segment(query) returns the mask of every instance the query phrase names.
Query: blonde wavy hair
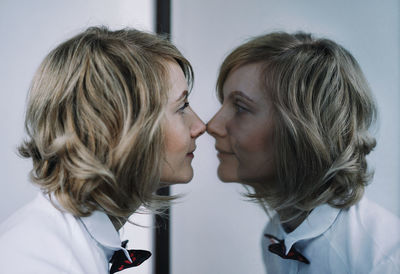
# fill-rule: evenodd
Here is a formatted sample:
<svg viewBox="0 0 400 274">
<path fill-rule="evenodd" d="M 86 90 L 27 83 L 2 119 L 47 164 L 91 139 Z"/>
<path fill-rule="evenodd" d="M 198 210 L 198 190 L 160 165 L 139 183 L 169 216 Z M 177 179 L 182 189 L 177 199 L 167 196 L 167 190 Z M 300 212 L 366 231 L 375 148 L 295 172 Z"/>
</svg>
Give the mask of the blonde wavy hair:
<svg viewBox="0 0 400 274">
<path fill-rule="evenodd" d="M 319 205 L 326 203 L 338 208 L 347 208 L 354 204 L 362 197 L 365 187 L 372 176 L 372 172 L 368 171 L 366 156 L 375 146 L 376 142 L 369 130 L 376 120 L 377 112 L 375 103 L 367 82 L 356 60 L 346 49 L 331 40 L 325 39 L 314 39 L 312 35 L 300 32 L 293 34 L 282 32 L 276 32 L 256 37 L 235 49 L 226 58 L 221 66 L 217 84 L 217 90 L 220 100 L 223 100 L 222 88 L 230 72 L 236 68 L 251 63 L 261 63 L 263 67 L 261 75 L 264 91 L 272 102 L 275 122 L 274 138 L 275 146 L 274 156 L 277 180 L 271 185 L 261 183 L 253 185 L 254 192 L 248 194 L 251 198 L 256 198 L 262 205 L 279 211 L 292 212 L 285 216 L 280 216 L 282 221 L 293 219 L 297 216 L 309 212 Z"/>
<path fill-rule="evenodd" d="M 45 193 L 54 195 L 63 208 L 77 216 L 87 216 L 97 209 L 119 220 L 125 220 L 141 205 L 153 208 L 162 203 L 164 199 L 154 194 L 160 183 L 161 163 L 164 156 L 163 130 L 161 125 L 169 84 L 167 61 L 175 61 L 180 65 L 191 87 L 193 76 L 191 65 L 173 45 L 165 39 L 158 36 L 133 29 L 126 29 L 111 31 L 104 27 L 91 27 L 60 45 L 48 54 L 37 71 L 30 89 L 26 114 L 25 125 L 28 139 L 19 146 L 20 155 L 33 159 L 31 178 Z"/>
</svg>

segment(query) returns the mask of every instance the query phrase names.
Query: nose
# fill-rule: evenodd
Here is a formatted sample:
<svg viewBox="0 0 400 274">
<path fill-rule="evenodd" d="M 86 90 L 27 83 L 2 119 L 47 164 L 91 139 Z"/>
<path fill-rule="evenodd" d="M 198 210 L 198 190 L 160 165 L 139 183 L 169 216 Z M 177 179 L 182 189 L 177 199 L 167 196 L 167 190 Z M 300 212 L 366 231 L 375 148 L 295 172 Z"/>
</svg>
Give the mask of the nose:
<svg viewBox="0 0 400 274">
<path fill-rule="evenodd" d="M 200 119 L 194 111 L 192 111 L 192 112 L 194 116 L 191 128 L 191 136 L 192 138 L 196 138 L 202 135 L 206 130 L 206 126 L 204 122 Z"/>
<path fill-rule="evenodd" d="M 226 129 L 224 116 L 222 112 L 222 107 L 213 117 L 207 124 L 207 132 L 214 137 L 221 137 L 226 136 L 227 132 Z"/>
</svg>

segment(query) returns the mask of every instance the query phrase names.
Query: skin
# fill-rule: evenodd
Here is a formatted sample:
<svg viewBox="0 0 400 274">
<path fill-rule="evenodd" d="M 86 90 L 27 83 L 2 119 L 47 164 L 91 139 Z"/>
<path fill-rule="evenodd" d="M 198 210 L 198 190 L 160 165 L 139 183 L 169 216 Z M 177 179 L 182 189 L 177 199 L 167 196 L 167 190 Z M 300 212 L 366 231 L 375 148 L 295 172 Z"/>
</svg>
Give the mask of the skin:
<svg viewBox="0 0 400 274">
<path fill-rule="evenodd" d="M 255 187 L 259 184 L 268 184 L 272 187 L 276 180 L 276 176 L 274 158 L 274 119 L 272 109 L 272 103 L 268 97 L 268 94 L 262 86 L 260 80 L 261 64 L 253 63 L 236 68 L 229 74 L 223 86 L 223 98 L 221 108 L 210 121 L 207 125 L 207 132 L 215 138 L 216 142 L 215 146 L 217 151 L 220 162 L 218 169 L 218 175 L 221 180 L 227 182 L 238 182 Z M 306 217 L 305 213 L 292 220 L 283 224 L 285 231 L 289 233 L 301 224 Z M 290 209 L 285 211 L 278 211 L 279 216 L 284 216 L 297 211 L 294 209 Z"/>
<path fill-rule="evenodd" d="M 218 175 L 221 180 L 226 182 L 230 182 L 234 181 L 248 184 L 273 182 L 275 178 L 275 169 L 273 157 L 273 151 L 274 143 L 273 139 L 274 127 L 274 121 L 272 113 L 272 104 L 268 98 L 267 94 L 260 84 L 260 64 L 249 64 L 234 69 L 228 76 L 223 86 L 223 96 L 222 105 L 220 109 L 210 121 L 207 127 L 207 132 L 215 138 L 216 142 L 215 146 L 217 151 L 220 162 L 218 169 Z"/>
<path fill-rule="evenodd" d="M 192 109 L 189 104 L 188 99 L 188 86 L 183 71 L 177 63 L 173 62 L 169 62 L 167 66 L 169 74 L 170 88 L 168 95 L 168 101 L 164 118 L 163 125 L 165 136 L 165 161 L 162 168 L 161 181 L 167 185 L 179 183 L 187 183 L 193 178 L 193 170 L 191 163 L 194 157 L 193 153 L 196 148 L 195 140 L 205 132 L 206 126 Z"/>
<path fill-rule="evenodd" d="M 169 75 L 170 88 L 168 92 L 168 100 L 162 125 L 165 133 L 165 160 L 162 167 L 161 180 L 163 185 L 169 185 L 179 183 L 187 183 L 193 178 L 193 169 L 191 165 L 196 147 L 195 140 L 206 131 L 206 127 L 189 105 L 188 98 L 188 86 L 183 71 L 177 63 L 173 62 L 168 62 L 167 67 Z M 109 217 L 117 231 L 124 225 L 111 216 Z"/>
</svg>

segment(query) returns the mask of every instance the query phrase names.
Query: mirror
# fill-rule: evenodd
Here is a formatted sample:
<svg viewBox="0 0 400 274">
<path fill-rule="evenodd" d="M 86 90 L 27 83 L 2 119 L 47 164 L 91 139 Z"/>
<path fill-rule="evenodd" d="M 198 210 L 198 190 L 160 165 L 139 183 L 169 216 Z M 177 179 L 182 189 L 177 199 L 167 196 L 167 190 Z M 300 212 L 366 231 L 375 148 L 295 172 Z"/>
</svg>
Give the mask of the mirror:
<svg viewBox="0 0 400 274">
<path fill-rule="evenodd" d="M 348 49 L 358 61 L 368 80 L 378 103 L 380 127 L 377 136 L 377 146 L 368 158 L 369 164 L 375 171 L 374 179 L 366 192 L 367 196 L 399 216 L 400 212 L 399 196 L 400 192 L 399 180 L 400 152 L 399 146 L 400 134 L 399 122 L 400 85 L 398 80 L 400 63 L 399 52 L 399 3 L 393 0 L 379 5 L 374 1 L 275 1 L 271 0 L 229 1 L 196 1 L 174 0 L 172 4 L 172 37 L 177 46 L 192 63 L 195 71 L 195 84 L 190 100 L 194 109 L 204 121 L 208 122 L 219 108 L 215 86 L 219 68 L 225 56 L 236 47 L 251 37 L 269 32 L 282 30 L 292 32 L 299 30 L 313 33 L 317 36 L 330 38 Z M 260 207 L 247 201 L 241 194 L 246 192 L 240 184 L 222 183 L 217 176 L 218 161 L 214 147 L 215 140 L 207 134 L 199 139 L 194 161 L 195 177 L 189 185 L 172 187 L 174 193 L 188 193 L 181 203 L 173 206 L 171 219 L 172 273 L 228 273 L 232 274 L 253 273 L 264 273 L 261 252 L 261 243 L 262 231 L 268 219 Z"/>
</svg>

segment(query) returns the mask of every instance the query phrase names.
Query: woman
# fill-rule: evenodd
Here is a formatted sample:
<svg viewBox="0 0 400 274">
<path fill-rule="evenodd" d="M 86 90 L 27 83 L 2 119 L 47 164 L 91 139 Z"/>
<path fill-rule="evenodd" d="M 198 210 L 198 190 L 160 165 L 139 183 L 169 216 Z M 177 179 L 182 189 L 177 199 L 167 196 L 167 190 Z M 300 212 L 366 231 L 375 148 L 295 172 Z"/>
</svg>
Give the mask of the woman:
<svg viewBox="0 0 400 274">
<path fill-rule="evenodd" d="M 266 225 L 262 242 L 264 263 L 268 273 L 398 273 L 400 269 L 400 221 L 387 211 L 363 197 L 364 189 L 372 175 L 367 168 L 366 156 L 375 146 L 375 138 L 368 132 L 376 117 L 376 106 L 367 83 L 359 66 L 351 54 L 341 46 L 328 39 L 316 39 L 305 33 L 290 34 L 279 32 L 257 37 L 240 46 L 227 56 L 221 67 L 217 84 L 218 95 L 222 104 L 221 108 L 208 124 L 207 130 L 216 140 L 216 147 L 220 161 L 218 175 L 222 181 L 237 181 L 249 186 L 252 191 L 249 196 L 258 200 L 263 207 L 276 213 Z"/>
<path fill-rule="evenodd" d="M 109 262 L 112 257 L 114 262 L 111 273 L 142 262 L 150 255 L 143 251 L 128 252 L 122 245 L 117 231 L 141 205 L 156 210 L 168 201 L 154 194 L 161 185 L 189 182 L 194 174 L 191 165 L 196 140 L 205 130 L 205 125 L 191 109 L 188 102 L 189 86 L 193 78 L 191 65 L 171 43 L 157 36 L 132 29 L 111 31 L 106 28 L 92 27 L 63 43 L 55 49 L 45 58 L 34 77 L 29 95 L 25 124 L 28 138 L 19 148 L 21 156 L 33 159 L 31 178 L 40 188 L 42 193 L 33 201 L 2 224 L 0 234 L 2 273 L 109 273 Z M 126 265 L 117 265 L 118 256 Z"/>
</svg>

